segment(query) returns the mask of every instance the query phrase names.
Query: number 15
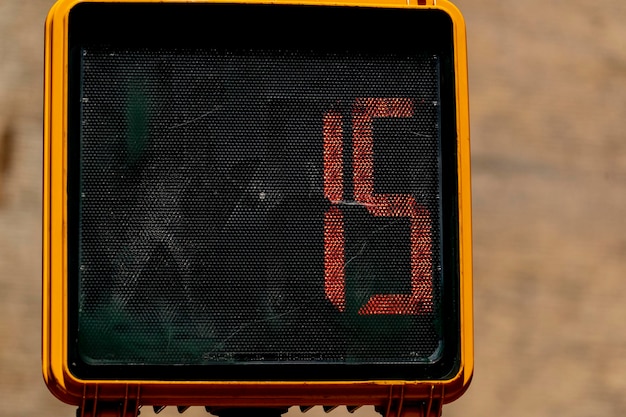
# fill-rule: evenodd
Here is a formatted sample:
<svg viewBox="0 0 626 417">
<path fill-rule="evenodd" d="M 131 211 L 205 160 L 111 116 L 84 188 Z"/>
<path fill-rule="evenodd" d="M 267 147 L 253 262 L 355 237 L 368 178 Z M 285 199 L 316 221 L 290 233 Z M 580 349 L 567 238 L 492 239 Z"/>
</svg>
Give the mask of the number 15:
<svg viewBox="0 0 626 417">
<path fill-rule="evenodd" d="M 410 217 L 410 249 L 411 292 L 407 294 L 378 294 L 371 296 L 367 303 L 360 308 L 358 313 L 364 315 L 382 314 L 405 315 L 413 315 L 431 312 L 433 307 L 431 217 L 428 210 L 417 203 L 411 194 L 374 194 L 373 118 L 394 117 L 411 117 L 413 113 L 413 100 L 408 98 L 356 98 L 352 110 L 353 144 L 353 170 L 354 200 L 365 207 L 371 215 L 378 217 Z M 324 172 L 324 196 L 333 204 L 324 215 L 324 251 L 325 295 L 339 311 L 344 311 L 346 304 L 345 275 L 345 248 L 344 217 L 340 204 L 343 198 L 343 121 L 340 112 L 330 110 L 324 114 L 323 123 L 324 150 L 323 154 Z"/>
</svg>

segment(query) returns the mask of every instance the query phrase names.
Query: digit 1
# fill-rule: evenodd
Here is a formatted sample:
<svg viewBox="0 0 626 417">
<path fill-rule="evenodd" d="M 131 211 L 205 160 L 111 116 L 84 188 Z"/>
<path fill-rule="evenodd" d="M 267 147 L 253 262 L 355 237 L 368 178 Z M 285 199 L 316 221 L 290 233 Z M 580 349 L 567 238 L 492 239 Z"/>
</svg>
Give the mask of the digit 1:
<svg viewBox="0 0 626 417">
<path fill-rule="evenodd" d="M 410 315 L 432 311 L 433 305 L 432 296 L 432 264 L 431 219 L 428 211 L 418 205 L 411 194 L 374 194 L 374 177 L 373 134 L 372 123 L 374 117 L 411 117 L 413 113 L 413 100 L 406 98 L 357 98 L 353 107 L 353 166 L 354 198 L 366 208 L 373 216 L 396 217 L 410 217 L 411 294 L 381 294 L 373 295 L 364 306 L 360 308 L 359 313 L 364 315 L 377 314 L 387 314 Z"/>
<path fill-rule="evenodd" d="M 333 204 L 325 214 L 324 221 L 324 249 L 325 293 L 327 297 L 342 313 L 345 309 L 345 274 L 344 270 L 345 258 L 345 244 L 343 214 L 337 206 Z M 323 119 L 323 135 L 324 141 L 323 145 L 324 191 L 325 196 L 330 202 L 335 204 L 343 199 L 343 144 L 342 117 L 338 112 L 330 110 L 326 113 Z"/>
</svg>

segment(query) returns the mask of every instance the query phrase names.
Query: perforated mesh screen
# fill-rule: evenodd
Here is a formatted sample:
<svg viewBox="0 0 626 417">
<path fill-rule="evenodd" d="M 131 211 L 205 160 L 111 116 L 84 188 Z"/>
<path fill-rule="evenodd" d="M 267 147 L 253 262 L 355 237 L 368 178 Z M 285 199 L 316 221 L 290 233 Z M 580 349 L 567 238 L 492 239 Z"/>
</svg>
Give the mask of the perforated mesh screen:
<svg viewBox="0 0 626 417">
<path fill-rule="evenodd" d="M 81 50 L 80 125 L 78 205 L 78 254 L 75 265 L 78 282 L 78 354 L 88 364 L 132 364 L 201 365 L 239 363 L 418 363 L 437 359 L 441 344 L 441 237 L 439 58 L 426 54 L 415 56 L 318 53 L 310 51 L 87 47 Z"/>
</svg>

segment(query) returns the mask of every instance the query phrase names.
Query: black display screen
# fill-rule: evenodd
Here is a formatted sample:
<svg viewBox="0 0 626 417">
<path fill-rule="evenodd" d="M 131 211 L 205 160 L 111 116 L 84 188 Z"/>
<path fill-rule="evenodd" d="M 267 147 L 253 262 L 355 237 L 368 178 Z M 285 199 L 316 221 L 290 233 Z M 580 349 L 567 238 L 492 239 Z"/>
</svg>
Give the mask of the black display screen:
<svg viewBox="0 0 626 417">
<path fill-rule="evenodd" d="M 457 242 L 456 151 L 451 23 L 440 11 L 257 5 L 116 5 L 81 4 L 70 14 L 69 175 L 70 361 L 74 373 L 85 378 L 164 378 L 206 380 L 312 380 L 444 378 L 458 367 L 458 263 L 454 248 Z"/>
</svg>

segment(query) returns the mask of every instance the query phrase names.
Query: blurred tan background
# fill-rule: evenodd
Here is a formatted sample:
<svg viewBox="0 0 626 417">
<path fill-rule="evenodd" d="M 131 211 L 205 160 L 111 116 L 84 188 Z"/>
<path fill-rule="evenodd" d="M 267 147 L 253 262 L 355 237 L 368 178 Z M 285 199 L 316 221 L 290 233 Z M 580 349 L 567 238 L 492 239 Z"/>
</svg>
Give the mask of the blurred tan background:
<svg viewBox="0 0 626 417">
<path fill-rule="evenodd" d="M 475 314 L 476 369 L 473 383 L 465 397 L 444 408 L 444 417 L 590 416 L 619 417 L 626 415 L 626 261 L 626 4 L 623 0 L 455 0 L 466 17 L 469 44 L 474 208 Z M 40 372 L 40 303 L 43 23 L 52 0 L 0 0 L 0 416 L 74 416 L 74 408 L 60 403 L 46 391 Z M 334 410 L 330 417 L 348 417 L 346 408 Z M 367 407 L 356 414 L 365 417 L 375 415 Z M 183 415 L 203 415 L 198 408 Z M 323 415 L 317 407 L 308 416 Z M 174 408 L 165 413 L 176 416 Z"/>
</svg>

